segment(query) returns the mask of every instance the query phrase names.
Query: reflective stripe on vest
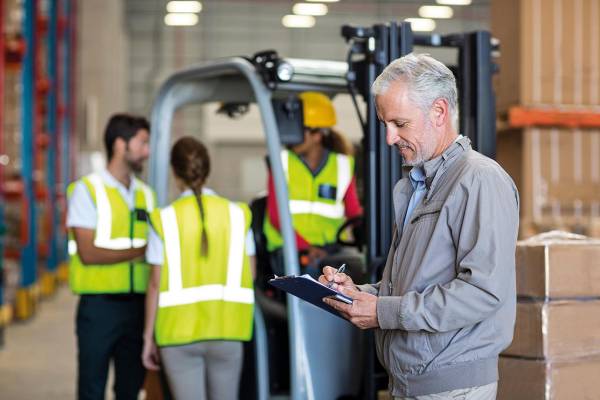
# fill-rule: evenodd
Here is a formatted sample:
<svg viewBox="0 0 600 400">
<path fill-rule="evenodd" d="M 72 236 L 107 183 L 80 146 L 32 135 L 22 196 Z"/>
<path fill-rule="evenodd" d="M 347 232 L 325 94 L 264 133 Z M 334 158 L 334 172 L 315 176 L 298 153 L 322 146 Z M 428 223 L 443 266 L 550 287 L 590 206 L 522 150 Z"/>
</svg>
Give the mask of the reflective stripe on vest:
<svg viewBox="0 0 600 400">
<path fill-rule="evenodd" d="M 94 243 L 95 247 L 116 250 L 122 250 L 132 248 L 139 248 L 145 246 L 147 242 L 145 239 L 124 237 L 122 238 L 111 238 L 112 224 L 112 211 L 107 192 L 101 177 L 97 174 L 93 174 L 89 176 L 89 180 L 93 185 L 96 197 L 97 219 L 97 223 Z M 154 208 L 154 197 L 149 187 L 137 180 L 137 185 L 141 187 L 144 194 L 147 212 L 151 212 Z M 69 255 L 73 255 L 77 253 L 77 245 L 74 240 L 70 240 L 68 244 Z"/>
<path fill-rule="evenodd" d="M 245 229 L 244 214 L 241 208 L 234 204 L 229 204 L 230 226 L 230 236 L 228 254 L 228 260 L 227 281 L 225 285 L 215 284 L 186 288 L 182 288 L 182 278 L 181 255 L 179 231 L 175 210 L 172 205 L 161 211 L 161 216 L 165 245 L 165 252 L 168 264 L 169 278 L 169 286 L 167 291 L 159 293 L 159 307 L 168 307 L 189 304 L 206 301 L 217 300 L 249 304 L 254 304 L 254 293 L 252 289 L 242 287 L 241 282 L 244 257 L 243 248 L 239 243 L 244 243 L 244 233 Z"/>
<path fill-rule="evenodd" d="M 149 186 L 140 181 L 136 179 L 137 185 L 141 187 L 143 191 L 145 200 L 146 208 L 147 212 L 150 213 L 154 210 L 155 206 L 154 201 L 154 197 L 152 191 Z"/>
<path fill-rule="evenodd" d="M 284 175 L 289 186 L 289 151 L 284 149 L 281 153 L 281 160 L 284 172 Z"/>
<path fill-rule="evenodd" d="M 343 218 L 345 209 L 343 204 L 330 204 L 319 202 L 315 202 L 300 200 L 289 200 L 290 214 L 315 214 L 329 218 L 335 219 L 336 218 Z"/>
</svg>

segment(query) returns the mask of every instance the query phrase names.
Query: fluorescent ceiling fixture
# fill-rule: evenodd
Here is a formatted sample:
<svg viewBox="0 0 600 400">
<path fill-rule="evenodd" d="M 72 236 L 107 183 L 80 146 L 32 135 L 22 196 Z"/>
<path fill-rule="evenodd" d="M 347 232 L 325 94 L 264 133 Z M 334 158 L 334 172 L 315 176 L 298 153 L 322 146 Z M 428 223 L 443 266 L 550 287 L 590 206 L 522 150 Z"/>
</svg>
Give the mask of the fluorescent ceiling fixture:
<svg viewBox="0 0 600 400">
<path fill-rule="evenodd" d="M 314 16 L 296 15 L 285 15 L 282 19 L 283 26 L 290 28 L 310 28 L 314 26 L 316 22 Z"/>
<path fill-rule="evenodd" d="M 436 28 L 436 24 L 434 20 L 425 18 L 408 18 L 404 20 L 410 23 L 413 31 L 422 32 L 428 32 L 432 31 Z"/>
<path fill-rule="evenodd" d="M 166 8 L 167 12 L 172 13 L 197 13 L 201 12 L 202 8 L 202 4 L 198 1 L 171 1 L 167 3 Z"/>
<path fill-rule="evenodd" d="M 198 22 L 198 16 L 193 13 L 170 13 L 165 16 L 164 21 L 166 25 L 171 26 L 195 26 Z"/>
<path fill-rule="evenodd" d="M 425 18 L 441 19 L 445 19 L 452 18 L 453 14 L 452 8 L 447 6 L 421 6 L 418 11 L 420 17 Z"/>
<path fill-rule="evenodd" d="M 436 0 L 437 5 L 438 4 L 445 5 L 470 5 L 472 1 L 470 0 Z"/>
<path fill-rule="evenodd" d="M 294 14 L 299 15 L 319 16 L 323 16 L 327 14 L 329 8 L 325 4 L 313 3 L 298 3 L 294 5 L 292 10 Z"/>
</svg>

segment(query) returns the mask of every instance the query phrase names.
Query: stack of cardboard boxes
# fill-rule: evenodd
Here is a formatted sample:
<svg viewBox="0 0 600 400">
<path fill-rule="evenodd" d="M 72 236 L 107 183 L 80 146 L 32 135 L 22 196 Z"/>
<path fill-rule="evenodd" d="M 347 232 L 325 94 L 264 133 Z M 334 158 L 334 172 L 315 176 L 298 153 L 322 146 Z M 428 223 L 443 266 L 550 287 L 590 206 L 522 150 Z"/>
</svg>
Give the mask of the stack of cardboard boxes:
<svg viewBox="0 0 600 400">
<path fill-rule="evenodd" d="M 538 126 L 531 124 L 525 127 L 512 127 L 507 117 L 511 108 L 516 107 L 554 112 L 569 111 L 588 113 L 600 113 L 600 0 L 493 0 L 491 4 L 491 33 L 500 40 L 499 73 L 496 78 L 495 86 L 499 119 L 497 159 L 515 180 L 521 193 L 521 237 L 553 228 L 559 228 L 592 236 L 600 236 L 600 126 L 583 128 L 575 125 Z"/>
<path fill-rule="evenodd" d="M 600 399 L 600 241 L 580 238 L 572 240 L 563 237 L 534 237 L 527 241 L 519 243 L 517 250 L 517 291 L 518 295 L 517 316 L 514 339 L 511 345 L 501 356 L 498 400 L 541 400 Z"/>
</svg>

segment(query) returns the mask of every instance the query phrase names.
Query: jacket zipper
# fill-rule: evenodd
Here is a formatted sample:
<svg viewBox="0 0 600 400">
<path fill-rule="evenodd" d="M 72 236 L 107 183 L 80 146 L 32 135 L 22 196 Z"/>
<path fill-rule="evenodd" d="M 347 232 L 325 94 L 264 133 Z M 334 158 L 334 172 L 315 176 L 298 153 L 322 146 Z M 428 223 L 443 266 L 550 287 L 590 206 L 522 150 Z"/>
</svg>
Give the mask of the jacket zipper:
<svg viewBox="0 0 600 400">
<path fill-rule="evenodd" d="M 411 220 L 411 224 L 413 224 L 417 222 L 421 217 L 428 215 L 437 214 L 435 213 L 440 213 L 440 210 L 436 210 L 434 211 L 428 212 L 418 215 Z"/>
<path fill-rule="evenodd" d="M 130 293 L 134 293 L 134 264 L 133 260 L 130 260 L 129 265 L 130 290 Z M 134 221 L 135 211 L 131 211 L 133 212 L 130 212 L 130 230 L 129 234 L 132 248 L 133 248 L 133 239 L 134 225 Z"/>
</svg>

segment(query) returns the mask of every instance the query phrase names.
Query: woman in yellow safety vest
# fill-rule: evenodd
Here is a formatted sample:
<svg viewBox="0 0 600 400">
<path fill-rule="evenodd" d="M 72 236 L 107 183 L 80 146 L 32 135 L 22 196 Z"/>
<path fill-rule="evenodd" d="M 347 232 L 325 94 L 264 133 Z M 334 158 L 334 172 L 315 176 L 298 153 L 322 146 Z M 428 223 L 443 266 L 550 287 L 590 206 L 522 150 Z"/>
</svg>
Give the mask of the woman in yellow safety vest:
<svg viewBox="0 0 600 400">
<path fill-rule="evenodd" d="M 210 160 L 205 146 L 195 138 L 185 137 L 178 140 L 172 148 L 170 161 L 181 196 L 167 207 L 150 214 L 153 230 L 149 239 L 147 260 L 153 266 L 147 292 L 143 360 L 146 369 L 157 370 L 160 363 L 164 368 L 171 391 L 176 399 L 237 399 L 242 361 L 242 341 L 250 340 L 252 332 L 254 298 L 253 289 L 253 271 L 247 241 L 251 218 L 247 205 L 235 203 L 203 189 L 210 170 Z"/>
<path fill-rule="evenodd" d="M 307 266 L 314 266 L 327 255 L 339 251 L 336 241 L 336 234 L 346 220 L 362 215 L 362 209 L 357 195 L 352 144 L 333 128 L 336 124 L 336 114 L 332 102 L 326 95 L 316 92 L 303 92 L 298 95 L 303 107 L 304 142 L 284 150 L 281 155 L 288 186 L 289 205 L 298 251 L 305 256 Z M 264 231 L 267 241 L 267 250 L 270 252 L 275 274 L 283 274 L 281 248 L 283 244 L 275 194 L 273 177 L 269 172 L 268 183 L 267 210 L 264 225 Z"/>
</svg>

